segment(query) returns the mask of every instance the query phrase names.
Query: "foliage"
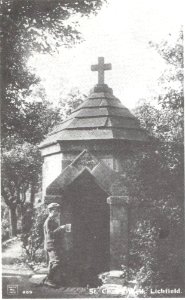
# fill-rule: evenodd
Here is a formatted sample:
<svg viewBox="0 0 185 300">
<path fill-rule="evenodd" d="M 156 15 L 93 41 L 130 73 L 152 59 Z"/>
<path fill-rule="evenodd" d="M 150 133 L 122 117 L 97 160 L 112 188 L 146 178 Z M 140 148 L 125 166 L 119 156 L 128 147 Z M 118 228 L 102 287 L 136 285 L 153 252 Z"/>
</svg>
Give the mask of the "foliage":
<svg viewBox="0 0 185 300">
<path fill-rule="evenodd" d="M 22 122 L 21 127 L 18 133 L 25 142 L 28 142 L 34 145 L 38 145 L 53 127 L 59 123 L 62 119 L 59 108 L 53 108 L 51 104 L 46 101 L 42 101 L 44 102 L 40 102 L 26 103 L 25 106 L 26 112 L 24 112 L 24 117 L 22 118 Z M 17 130 L 19 129 L 17 126 Z"/>
<path fill-rule="evenodd" d="M 184 116 L 183 77 L 183 34 L 181 30 L 176 40 L 171 45 L 170 41 L 164 41 L 157 45 L 152 44 L 156 48 L 158 52 L 167 62 L 167 68 L 160 79 L 160 85 L 162 89 L 161 93 L 158 98 L 159 107 L 152 107 L 152 105 L 146 102 L 136 110 L 136 114 L 140 120 L 143 127 L 148 130 L 150 134 L 156 141 L 153 141 L 151 149 L 149 149 L 149 154 L 146 156 L 147 160 L 147 164 L 142 165 L 146 168 L 148 166 L 158 170 L 160 181 L 155 178 L 157 180 L 158 186 L 166 181 L 166 188 L 165 193 L 169 194 L 173 192 L 173 196 L 179 196 L 179 193 L 182 193 L 183 163 L 183 138 Z M 150 161 L 154 164 L 150 166 Z"/>
<path fill-rule="evenodd" d="M 16 209 L 18 204 L 22 210 L 26 200 L 26 195 L 27 191 L 31 188 L 30 200 L 33 205 L 33 193 L 37 185 L 38 180 L 42 162 L 38 148 L 28 142 L 24 142 L 22 139 L 14 137 L 7 138 L 3 145 L 2 150 L 2 186 L 1 193 L 6 204 L 9 208 L 11 212 L 11 235 L 16 235 L 17 227 L 17 218 Z"/>
<path fill-rule="evenodd" d="M 17 126 L 21 129 L 22 117 L 24 120 L 25 106 L 25 98 L 31 94 L 31 86 L 37 84 L 39 79 L 27 69 L 26 65 L 28 57 L 34 52 L 53 53 L 60 45 L 69 46 L 81 39 L 80 33 L 77 29 L 77 21 L 69 22 L 69 18 L 76 14 L 83 16 L 87 16 L 91 13 L 96 13 L 101 7 L 105 0 L 79 0 L 75 1 L 65 0 L 67 1 L 59 0 L 54 1 L 50 0 L 43 1 L 23 0 L 5 0 L 1 3 L 2 15 L 2 43 L 3 47 L 2 56 L 2 84 L 3 88 L 2 95 L 2 124 L 3 130 L 9 134 L 17 132 Z"/>
<path fill-rule="evenodd" d="M 161 42 L 161 44 L 153 44 L 153 48 L 154 46 L 158 52 L 165 60 L 167 64 L 167 68 L 161 76 L 159 80 L 161 91 L 159 96 L 158 101 L 163 113 L 159 119 L 159 123 L 158 127 L 160 133 L 164 132 L 164 136 L 160 136 L 166 141 L 169 142 L 173 142 L 182 143 L 183 141 L 184 112 L 184 96 L 183 89 L 184 79 L 183 70 L 184 66 L 183 59 L 183 31 L 181 30 L 175 41 L 172 42 L 171 40 Z"/>
<path fill-rule="evenodd" d="M 64 119 L 69 116 L 72 112 L 74 110 L 81 104 L 85 101 L 87 97 L 86 95 L 81 93 L 78 88 L 73 88 L 66 97 L 61 97 L 59 101 L 59 105 L 60 113 L 61 114 L 63 119 Z"/>
<path fill-rule="evenodd" d="M 5 205 L 1 205 L 1 226 L 2 238 L 2 242 L 6 240 L 10 237 L 9 228 L 9 212 L 6 206 Z"/>
<path fill-rule="evenodd" d="M 38 147 L 38 143 L 43 140 L 47 133 L 65 117 L 69 112 L 66 113 L 66 110 L 69 110 L 77 104 L 78 105 L 83 97 L 78 90 L 76 97 L 75 92 L 77 91 L 73 91 L 63 106 L 61 103 L 61 107 L 57 108 L 52 107 L 49 102 L 44 100 L 41 102 L 27 102 L 25 105 L 27 111 L 23 116 L 21 128 L 17 127 L 17 134 L 13 134 L 8 137 L 2 139 L 2 172 L 3 176 L 2 183 L 2 194 L 7 206 L 16 208 L 19 203 L 23 214 L 26 197 L 26 193 L 30 191 L 30 200 L 33 204 L 34 194 L 38 188 L 38 183 L 41 173 L 42 159 Z"/>
<path fill-rule="evenodd" d="M 1 36 L 3 48 L 2 51 L 2 116 L 2 128 L 3 162 L 2 169 L 3 173 L 2 192 L 3 197 L 6 203 L 11 209 L 14 234 L 16 233 L 16 205 L 25 203 L 25 193 L 30 187 L 33 195 L 41 167 L 41 161 L 37 146 L 51 128 L 61 120 L 60 111 L 51 107 L 45 100 L 44 90 L 40 90 L 37 95 L 40 101 L 29 101 L 32 95 L 33 87 L 38 85 L 39 80 L 27 67 L 27 61 L 32 52 L 52 53 L 60 46 L 70 46 L 74 43 L 81 40 L 81 36 L 77 28 L 77 22 L 69 22 L 69 18 L 75 14 L 83 16 L 87 16 L 91 13 L 96 13 L 105 0 L 81 1 L 66 1 L 58 0 L 54 1 L 48 0 L 44 1 L 22 0 L 5 0 L 1 3 L 2 15 L 2 32 Z"/>
<path fill-rule="evenodd" d="M 183 78 L 182 74 L 183 62 L 182 31 L 173 46 L 166 41 L 154 46 L 167 63 L 167 68 L 160 79 L 161 93 L 158 98 L 158 106 L 154 107 L 148 102 L 146 102 L 136 109 L 135 114 L 139 119 L 142 127 L 148 131 L 150 137 L 148 143 L 143 146 L 136 146 L 131 156 L 124 158 L 122 180 L 117 185 L 119 192 L 129 196 L 132 207 L 137 207 L 131 211 L 132 219 L 131 224 L 129 271 L 130 278 L 138 281 L 144 287 L 149 289 L 154 286 L 162 288 L 175 281 L 179 287 L 182 281 L 182 271 L 180 268 L 183 255 L 182 253 L 183 245 Z"/>
<path fill-rule="evenodd" d="M 42 262 L 45 258 L 41 255 L 40 257 L 40 249 L 44 248 L 43 244 L 44 240 L 44 236 L 43 227 L 45 221 L 48 215 L 45 204 L 40 206 L 41 207 L 37 207 L 32 210 L 30 216 L 28 210 L 25 214 L 25 225 L 24 230 L 22 234 L 21 239 L 23 243 L 23 247 L 26 253 L 29 260 L 33 262 L 33 261 L 38 262 L 38 261 Z M 30 220 L 30 226 L 28 227 L 27 228 L 28 217 Z"/>
<path fill-rule="evenodd" d="M 167 64 L 167 68 L 163 73 L 160 78 L 160 84 L 162 88 L 162 92 L 159 98 L 159 102 L 163 109 L 170 108 L 179 113 L 179 117 L 182 117 L 184 104 L 183 98 L 183 82 L 184 78 L 183 71 L 184 66 L 183 49 L 183 30 L 181 29 L 176 39 L 173 38 L 173 36 L 169 35 L 169 39 L 167 41 L 163 41 L 159 44 L 150 43 L 163 58 Z"/>
<path fill-rule="evenodd" d="M 30 183 L 35 184 L 37 181 L 39 172 L 41 167 L 41 163 L 40 154 L 37 148 L 33 145 L 27 142 L 22 142 L 19 140 L 15 140 L 15 136 L 13 139 L 11 137 L 7 140 L 6 147 L 2 149 L 2 172 L 3 176 L 2 181 L 2 194 L 5 201 L 9 207 L 13 202 L 18 204 L 25 200 L 20 197 L 25 193 L 29 187 Z"/>
</svg>

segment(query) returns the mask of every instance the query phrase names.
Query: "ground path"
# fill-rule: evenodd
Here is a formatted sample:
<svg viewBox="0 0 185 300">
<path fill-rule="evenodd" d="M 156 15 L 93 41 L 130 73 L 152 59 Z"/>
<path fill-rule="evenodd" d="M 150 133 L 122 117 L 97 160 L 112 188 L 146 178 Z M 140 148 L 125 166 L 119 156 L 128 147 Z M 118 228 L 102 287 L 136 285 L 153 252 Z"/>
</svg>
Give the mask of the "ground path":
<svg viewBox="0 0 185 300">
<path fill-rule="evenodd" d="M 21 245 L 21 241 L 17 238 L 15 238 L 13 239 L 8 241 L 4 243 L 3 242 L 2 259 L 2 268 L 3 274 L 24 274 L 28 275 L 33 274 L 33 270 L 25 263 L 24 263 L 22 259 L 23 255 L 23 250 Z"/>
<path fill-rule="evenodd" d="M 94 298 L 105 297 L 105 295 L 100 295 L 96 294 L 95 289 L 93 295 L 87 288 L 77 287 L 62 287 L 58 289 L 55 289 L 33 283 L 32 278 L 34 278 L 35 274 L 41 272 L 34 272 L 29 266 L 22 262 L 21 258 L 23 254 L 21 243 L 20 239 L 13 239 L 12 241 L 8 242 L 5 248 L 3 246 L 2 257 L 2 293 L 3 297 L 8 299 L 13 298 L 33 298 L 37 299 L 48 298 L 82 298 Z"/>
<path fill-rule="evenodd" d="M 3 265 L 15 263 L 15 262 L 19 261 L 19 260 L 22 255 L 23 251 L 22 252 L 21 241 L 18 239 L 13 239 L 11 243 L 11 241 L 8 243 L 7 244 L 6 248 L 2 247 L 4 248 L 2 254 L 2 261 Z"/>
</svg>

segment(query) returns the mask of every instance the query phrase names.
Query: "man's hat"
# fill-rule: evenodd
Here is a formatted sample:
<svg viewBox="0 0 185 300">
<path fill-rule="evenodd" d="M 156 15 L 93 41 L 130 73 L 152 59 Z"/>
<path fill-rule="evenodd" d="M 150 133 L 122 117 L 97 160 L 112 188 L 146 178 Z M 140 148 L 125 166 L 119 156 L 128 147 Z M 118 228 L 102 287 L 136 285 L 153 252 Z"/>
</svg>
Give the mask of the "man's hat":
<svg viewBox="0 0 185 300">
<path fill-rule="evenodd" d="M 48 206 L 49 211 L 50 210 L 57 209 L 61 206 L 57 203 L 50 203 Z"/>
</svg>

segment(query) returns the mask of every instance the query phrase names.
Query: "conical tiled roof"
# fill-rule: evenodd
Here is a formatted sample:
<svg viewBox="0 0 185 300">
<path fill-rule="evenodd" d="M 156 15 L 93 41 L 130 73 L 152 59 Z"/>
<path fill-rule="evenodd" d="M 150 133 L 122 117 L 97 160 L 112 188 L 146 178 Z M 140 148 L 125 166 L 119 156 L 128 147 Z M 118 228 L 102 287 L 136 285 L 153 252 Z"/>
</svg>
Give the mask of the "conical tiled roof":
<svg viewBox="0 0 185 300">
<path fill-rule="evenodd" d="M 105 84 L 97 84 L 91 92 L 87 100 L 84 101 L 78 108 L 73 111 L 69 117 L 52 131 L 44 141 L 40 145 L 41 148 L 59 141 L 102 140 L 115 140 L 144 141 L 147 139 L 146 132 L 142 129 L 141 129 L 138 121 L 134 115 L 113 95 L 112 90 Z"/>
</svg>

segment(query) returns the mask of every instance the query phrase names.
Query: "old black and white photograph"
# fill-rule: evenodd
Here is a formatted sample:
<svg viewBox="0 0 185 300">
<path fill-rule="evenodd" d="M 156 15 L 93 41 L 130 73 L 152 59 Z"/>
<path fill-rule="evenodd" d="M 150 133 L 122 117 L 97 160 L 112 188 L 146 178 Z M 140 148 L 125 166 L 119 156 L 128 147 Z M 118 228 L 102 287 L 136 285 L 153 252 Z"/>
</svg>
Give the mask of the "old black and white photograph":
<svg viewBox="0 0 185 300">
<path fill-rule="evenodd" d="M 184 98 L 183 25 L 185 18 L 184 0 L 1 0 L 0 62 L 1 110 L 1 269 L 3 299 L 144 298 L 185 298 L 184 178 Z"/>
</svg>

